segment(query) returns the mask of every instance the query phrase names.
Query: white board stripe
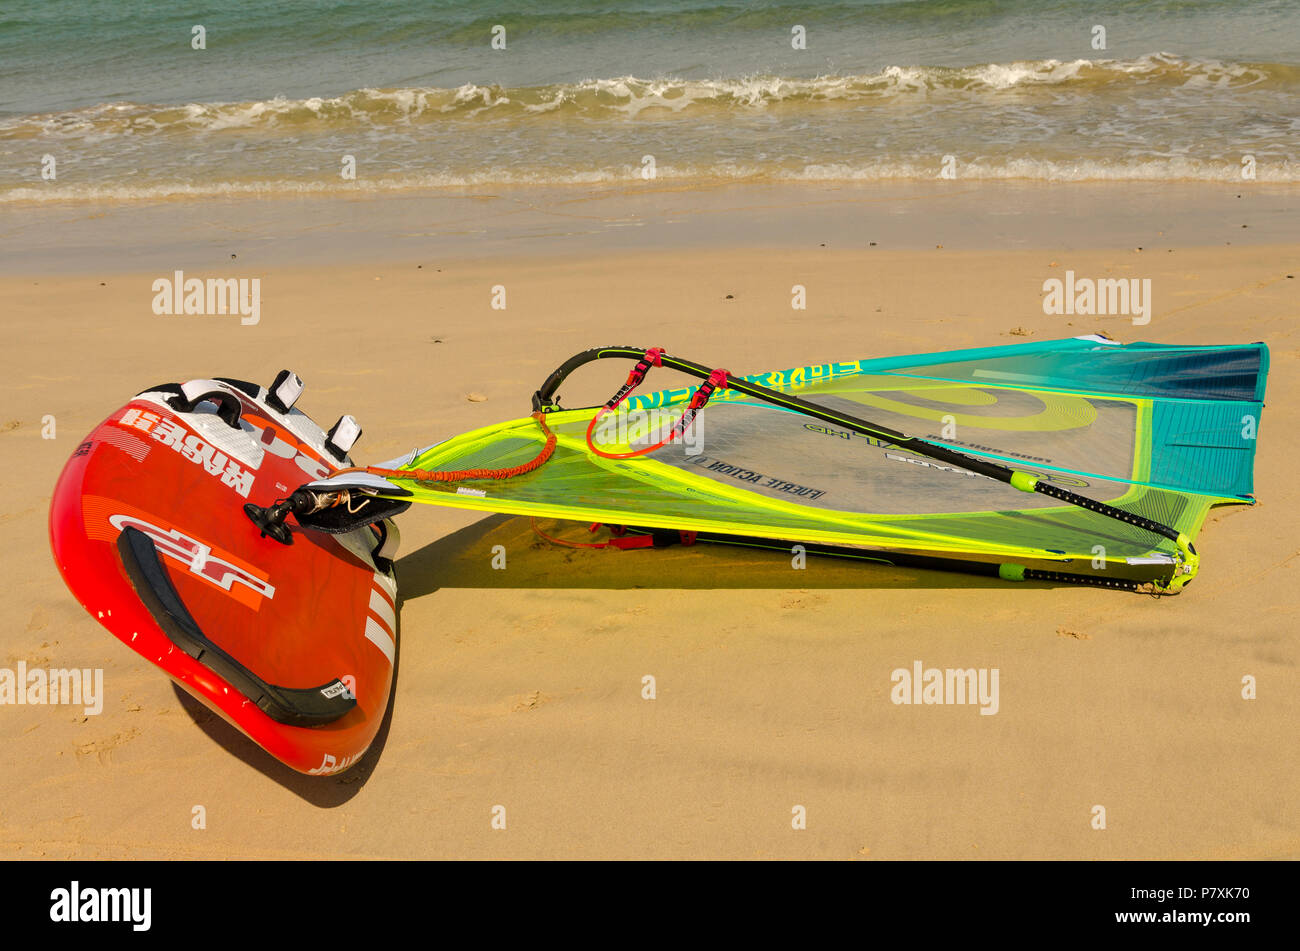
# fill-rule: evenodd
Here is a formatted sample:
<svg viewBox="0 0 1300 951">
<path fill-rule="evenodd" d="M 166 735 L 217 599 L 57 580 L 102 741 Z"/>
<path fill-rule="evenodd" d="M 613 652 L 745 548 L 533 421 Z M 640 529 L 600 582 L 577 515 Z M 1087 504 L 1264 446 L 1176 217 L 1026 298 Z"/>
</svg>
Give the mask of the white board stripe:
<svg viewBox="0 0 1300 951">
<path fill-rule="evenodd" d="M 385 574 L 377 571 L 373 574 L 374 582 L 386 592 L 389 596 L 389 600 L 396 604 L 396 595 L 397 591 L 395 582 Z"/>
<path fill-rule="evenodd" d="M 371 611 L 383 621 L 389 632 L 394 632 L 396 628 L 394 611 L 390 603 L 378 590 L 372 589 L 369 606 Z"/>
<path fill-rule="evenodd" d="M 372 617 L 367 617 L 365 633 L 366 638 L 375 644 L 385 655 L 391 665 L 395 663 L 395 644 L 389 633 Z"/>
<path fill-rule="evenodd" d="M 114 428 L 105 427 L 99 437 L 102 441 L 119 449 L 128 454 L 138 462 L 142 462 L 152 448 L 149 443 L 130 434 Z"/>
</svg>

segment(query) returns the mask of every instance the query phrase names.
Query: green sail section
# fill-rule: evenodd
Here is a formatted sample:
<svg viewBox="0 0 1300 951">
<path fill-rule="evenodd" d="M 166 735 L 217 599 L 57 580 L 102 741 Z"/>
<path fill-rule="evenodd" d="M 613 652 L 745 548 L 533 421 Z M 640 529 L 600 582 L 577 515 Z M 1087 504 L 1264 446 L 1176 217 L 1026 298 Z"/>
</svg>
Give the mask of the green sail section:
<svg viewBox="0 0 1300 951">
<path fill-rule="evenodd" d="M 733 391 L 721 391 L 705 408 L 688 437 L 640 458 L 613 461 L 590 453 L 584 438 L 594 409 L 553 411 L 545 418 L 558 440 L 554 455 L 541 469 L 514 479 L 451 484 L 395 479 L 411 500 L 496 512 L 948 554 L 980 559 L 1070 561 L 1107 569 L 1174 555 L 1175 543 L 1124 523 L 951 466 Z M 1268 356 L 1263 344 L 1238 347 L 1121 346 L 1094 338 L 805 367 L 746 377 L 753 382 L 936 444 L 995 460 L 1078 493 L 1178 529 L 1194 540 L 1211 505 L 1248 501 Z M 545 438 L 537 422 L 528 417 L 456 437 L 417 454 L 404 468 L 439 471 L 520 466 L 537 455 Z M 695 390 L 689 387 L 633 397 L 625 414 L 607 417 L 608 452 L 643 444 L 636 438 L 672 422 Z"/>
</svg>

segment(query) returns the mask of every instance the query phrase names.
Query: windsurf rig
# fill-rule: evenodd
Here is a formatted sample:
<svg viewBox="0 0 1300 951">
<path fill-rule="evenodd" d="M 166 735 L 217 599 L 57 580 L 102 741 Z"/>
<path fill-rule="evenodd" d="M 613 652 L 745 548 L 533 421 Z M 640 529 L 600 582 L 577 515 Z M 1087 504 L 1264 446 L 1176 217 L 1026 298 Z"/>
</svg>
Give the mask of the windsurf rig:
<svg viewBox="0 0 1300 951">
<path fill-rule="evenodd" d="M 611 345 L 580 352 L 551 373 L 532 397 L 532 415 L 458 435 L 383 465 L 347 469 L 303 486 L 271 507 L 245 506 L 263 535 L 290 542 L 289 515 L 308 529 L 342 530 L 407 502 L 610 525 L 616 534 L 598 546 L 624 548 L 707 541 L 804 552 L 1027 581 L 1177 593 L 1195 579 L 1201 562 L 1195 541 L 1212 506 L 1253 503 L 1253 466 L 1268 367 L 1267 345 L 1191 346 L 1116 342 L 1099 335 L 1061 340 L 834 363 L 743 376 L 650 348 Z M 579 367 L 610 359 L 634 363 L 626 381 L 603 406 L 564 409 L 557 392 Z M 664 369 L 699 382 L 638 396 L 645 379 Z"/>
</svg>

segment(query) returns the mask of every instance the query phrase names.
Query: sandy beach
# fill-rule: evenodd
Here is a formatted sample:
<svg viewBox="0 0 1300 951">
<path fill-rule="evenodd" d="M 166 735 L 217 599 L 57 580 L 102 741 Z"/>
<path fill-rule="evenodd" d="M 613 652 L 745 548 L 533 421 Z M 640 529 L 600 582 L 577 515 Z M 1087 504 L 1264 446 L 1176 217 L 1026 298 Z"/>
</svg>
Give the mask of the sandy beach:
<svg viewBox="0 0 1300 951">
<path fill-rule="evenodd" d="M 792 186 L 767 192 L 570 190 L 411 199 L 403 216 L 377 200 L 259 203 L 266 225 L 246 225 L 250 206 L 227 200 L 6 208 L 0 218 L 0 306 L 7 329 L 0 415 L 5 639 L 0 666 L 103 667 L 105 706 L 96 717 L 55 706 L 0 707 L 0 858 L 424 858 L 1223 859 L 1299 857 L 1295 582 L 1299 561 L 1295 446 L 1300 256 L 1293 188 L 1259 192 L 1208 185 L 1198 194 L 1114 184 L 1054 186 L 1050 205 L 1032 190 L 993 185 L 952 190 Z M 360 768 L 326 780 L 294 774 L 189 698 L 91 619 L 66 590 L 49 554 L 46 519 L 52 487 L 71 450 L 109 412 L 151 383 L 219 375 L 265 382 L 289 366 L 308 384 L 299 406 L 322 422 L 352 412 L 366 430 L 354 456 L 371 463 L 479 426 L 527 415 L 531 392 L 569 354 L 604 343 L 653 346 L 741 373 L 857 358 L 1044 340 L 1103 331 L 1118 340 L 1194 344 L 1268 342 L 1273 359 L 1256 463 L 1256 505 L 1216 509 L 1198 541 L 1204 561 L 1197 583 L 1172 599 L 814 560 L 795 573 L 787 555 L 703 547 L 632 552 L 557 549 L 536 540 L 527 520 L 421 506 L 401 517 L 399 671 L 390 722 Z M 155 316 L 150 282 L 181 268 L 194 275 L 260 278 L 260 319 Z M 1152 280 L 1152 318 L 1044 315 L 1043 281 L 1065 272 Z M 922 664 L 1000 670 L 1000 710 L 891 704 L 891 670 Z M 606 369 L 573 387 L 571 404 L 602 401 L 619 381 Z M 490 569 L 492 546 L 506 546 L 509 570 Z M 807 310 L 791 311 L 794 284 L 807 287 Z M 657 679 L 657 699 L 642 699 L 643 676 Z M 509 815 L 505 831 L 489 825 L 497 804 Z M 491 308 L 494 285 L 506 287 L 506 309 Z M 1258 700 L 1241 698 L 1246 676 L 1258 681 Z M 794 807 L 806 808 L 807 829 L 791 829 Z M 190 827 L 195 805 L 206 808 L 206 829 Z M 1095 805 L 1106 808 L 1106 829 L 1091 827 Z"/>
</svg>

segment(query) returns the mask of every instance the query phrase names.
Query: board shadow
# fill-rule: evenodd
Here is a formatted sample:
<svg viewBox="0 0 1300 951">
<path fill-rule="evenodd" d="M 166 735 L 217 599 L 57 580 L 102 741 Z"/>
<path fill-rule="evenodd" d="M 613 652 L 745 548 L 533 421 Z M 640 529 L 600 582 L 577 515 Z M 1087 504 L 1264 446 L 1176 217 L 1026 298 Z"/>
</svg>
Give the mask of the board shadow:
<svg viewBox="0 0 1300 951">
<path fill-rule="evenodd" d="M 277 760 L 237 729 L 208 708 L 173 681 L 172 686 L 183 709 L 209 739 L 268 778 L 312 805 L 325 809 L 338 807 L 348 802 L 365 787 L 378 765 L 388 738 L 395 707 L 401 656 L 401 608 L 404 600 L 399 589 L 397 602 L 393 677 L 387 706 L 378 731 L 371 745 L 358 763 L 341 774 L 329 776 L 312 776 L 300 773 Z"/>
</svg>

